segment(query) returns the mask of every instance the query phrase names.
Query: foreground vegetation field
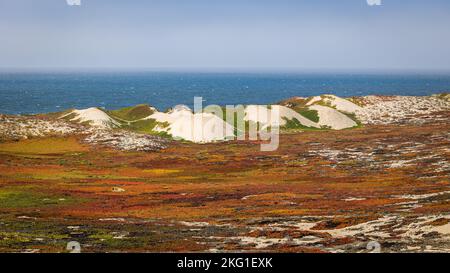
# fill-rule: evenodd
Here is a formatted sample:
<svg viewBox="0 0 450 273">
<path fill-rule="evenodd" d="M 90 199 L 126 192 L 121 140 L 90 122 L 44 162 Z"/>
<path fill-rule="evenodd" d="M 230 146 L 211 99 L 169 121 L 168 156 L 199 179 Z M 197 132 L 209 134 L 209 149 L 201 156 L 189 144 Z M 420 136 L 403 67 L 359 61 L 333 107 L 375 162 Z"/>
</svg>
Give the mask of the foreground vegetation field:
<svg viewBox="0 0 450 273">
<path fill-rule="evenodd" d="M 126 152 L 100 146 L 88 146 L 75 135 L 68 137 L 48 137 L 0 143 L 0 252 L 66 252 L 66 244 L 71 241 L 79 241 L 83 252 L 200 251 L 266 251 L 289 252 L 365 252 L 368 242 L 377 241 L 383 251 L 450 251 L 450 164 L 449 122 L 436 121 L 418 125 L 369 125 L 362 128 L 339 131 L 309 131 L 282 135 L 279 149 L 274 152 L 261 152 L 259 143 L 250 141 L 203 144 L 172 142 L 167 149 L 149 152 Z"/>
</svg>

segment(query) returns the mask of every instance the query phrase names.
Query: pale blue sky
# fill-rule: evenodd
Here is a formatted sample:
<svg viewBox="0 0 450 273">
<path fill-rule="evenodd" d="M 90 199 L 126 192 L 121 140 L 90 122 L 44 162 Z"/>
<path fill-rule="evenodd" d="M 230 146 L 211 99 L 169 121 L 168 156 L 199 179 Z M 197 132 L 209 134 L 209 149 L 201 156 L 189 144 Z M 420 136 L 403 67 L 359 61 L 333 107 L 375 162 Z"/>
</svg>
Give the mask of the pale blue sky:
<svg viewBox="0 0 450 273">
<path fill-rule="evenodd" d="M 383 6 L 368 6 L 365 0 L 127 0 L 82 0 L 82 5 L 78 7 L 68 6 L 65 0 L 0 0 L 0 68 L 16 67 L 49 68 L 55 67 L 126 68 L 206 69 L 211 68 L 246 69 L 351 70 L 371 69 L 388 70 L 450 70 L 450 0 L 383 0 Z"/>
</svg>

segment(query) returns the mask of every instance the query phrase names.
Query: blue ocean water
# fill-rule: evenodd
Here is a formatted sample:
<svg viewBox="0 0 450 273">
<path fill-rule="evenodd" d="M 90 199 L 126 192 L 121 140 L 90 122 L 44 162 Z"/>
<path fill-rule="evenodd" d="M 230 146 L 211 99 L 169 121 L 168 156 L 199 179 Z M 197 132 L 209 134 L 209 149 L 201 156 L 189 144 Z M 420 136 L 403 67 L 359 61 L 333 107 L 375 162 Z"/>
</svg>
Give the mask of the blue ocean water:
<svg viewBox="0 0 450 273">
<path fill-rule="evenodd" d="M 194 95 L 203 97 L 205 105 L 214 104 L 224 105 L 229 104 L 269 104 L 294 96 L 309 96 L 330 93 L 344 97 L 374 94 L 395 95 L 427 95 L 450 90 L 450 75 L 391 75 L 311 74 L 289 73 L 191 73 L 169 72 L 113 72 L 97 73 L 0 73 L 0 113 L 13 114 L 28 114 L 60 111 L 71 108 L 85 108 L 95 106 L 113 109 L 145 103 L 155 106 L 161 111 L 178 104 L 192 106 Z"/>
</svg>

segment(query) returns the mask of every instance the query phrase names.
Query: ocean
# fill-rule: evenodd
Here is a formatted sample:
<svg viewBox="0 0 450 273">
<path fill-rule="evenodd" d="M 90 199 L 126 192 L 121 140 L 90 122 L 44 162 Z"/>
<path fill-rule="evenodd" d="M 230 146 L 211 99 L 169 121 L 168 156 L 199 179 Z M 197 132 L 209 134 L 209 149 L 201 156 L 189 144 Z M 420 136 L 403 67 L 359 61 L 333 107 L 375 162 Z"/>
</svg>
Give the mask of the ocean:
<svg viewBox="0 0 450 273">
<path fill-rule="evenodd" d="M 0 113 L 9 114 L 26 114 L 54 112 L 72 108 L 86 108 L 95 106 L 113 109 L 146 103 L 163 110 L 178 104 L 185 104 L 192 107 L 194 96 L 201 96 L 204 100 L 204 105 L 216 104 L 220 105 L 253 104 L 269 104 L 294 96 L 304 97 L 329 93 L 344 97 L 375 94 L 384 95 L 427 95 L 450 91 L 450 75 L 419 75 L 345 74 L 267 73 L 208 73 L 154 72 L 110 72 L 70 73 L 0 73 Z"/>
</svg>

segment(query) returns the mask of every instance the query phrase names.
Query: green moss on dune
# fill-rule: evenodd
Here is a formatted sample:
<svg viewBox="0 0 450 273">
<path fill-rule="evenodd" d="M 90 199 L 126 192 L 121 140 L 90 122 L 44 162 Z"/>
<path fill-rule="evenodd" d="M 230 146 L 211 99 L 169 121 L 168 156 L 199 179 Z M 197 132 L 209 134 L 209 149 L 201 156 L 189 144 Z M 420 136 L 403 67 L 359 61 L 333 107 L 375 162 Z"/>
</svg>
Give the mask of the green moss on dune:
<svg viewBox="0 0 450 273">
<path fill-rule="evenodd" d="M 166 128 L 170 125 L 167 122 L 163 123 L 157 121 L 153 119 L 145 119 L 143 120 L 138 120 L 134 122 L 124 123 L 121 128 L 126 130 L 133 131 L 133 132 L 146 134 L 155 135 L 168 138 L 171 138 L 170 134 L 169 134 L 165 132 L 156 131 L 155 129 L 158 125 L 159 128 Z"/>
<path fill-rule="evenodd" d="M 300 130 L 304 131 L 315 130 L 313 131 L 319 130 L 323 130 L 328 128 L 322 128 L 308 127 L 304 125 L 299 121 L 295 118 L 290 120 L 285 118 L 283 119 L 286 120 L 286 124 L 282 127 L 282 130 Z"/>
<path fill-rule="evenodd" d="M 353 113 L 341 112 L 354 121 L 357 125 L 351 128 L 362 128 L 363 126 L 362 122 L 357 118 L 356 114 Z"/>
<path fill-rule="evenodd" d="M 294 108 L 295 111 L 304 117 L 316 123 L 319 122 L 319 115 L 317 110 L 313 110 L 306 107 L 298 107 Z"/>
<path fill-rule="evenodd" d="M 75 113 L 71 113 L 72 111 L 73 110 L 69 110 L 58 114 L 54 114 L 52 117 L 56 118 L 60 118 L 64 120 L 69 121 L 73 120 L 78 117 L 77 116 Z"/>
<path fill-rule="evenodd" d="M 135 106 L 123 108 L 115 110 L 108 111 L 108 115 L 109 114 L 114 118 L 123 119 L 121 120 L 129 121 L 133 121 L 141 119 L 149 116 L 153 114 L 155 110 L 148 105 L 144 104 L 140 104 Z"/>
<path fill-rule="evenodd" d="M 76 115 L 70 115 L 70 116 L 68 115 L 76 109 L 71 108 L 73 109 L 68 109 L 63 111 L 57 112 L 44 113 L 33 115 L 36 117 L 40 117 L 56 119 L 63 117 L 64 120 L 70 120 L 70 118 L 72 118 Z"/>
<path fill-rule="evenodd" d="M 317 101 L 313 104 L 318 105 L 331 108 L 337 110 L 336 106 L 334 105 L 332 105 L 331 101 L 319 100 L 321 101 Z"/>
<path fill-rule="evenodd" d="M 140 120 L 135 122 L 131 122 L 122 126 L 123 129 L 125 129 L 140 133 L 144 133 L 151 134 L 153 133 L 155 128 L 158 124 L 157 120 L 151 119 L 146 119 L 144 120 Z"/>
</svg>

